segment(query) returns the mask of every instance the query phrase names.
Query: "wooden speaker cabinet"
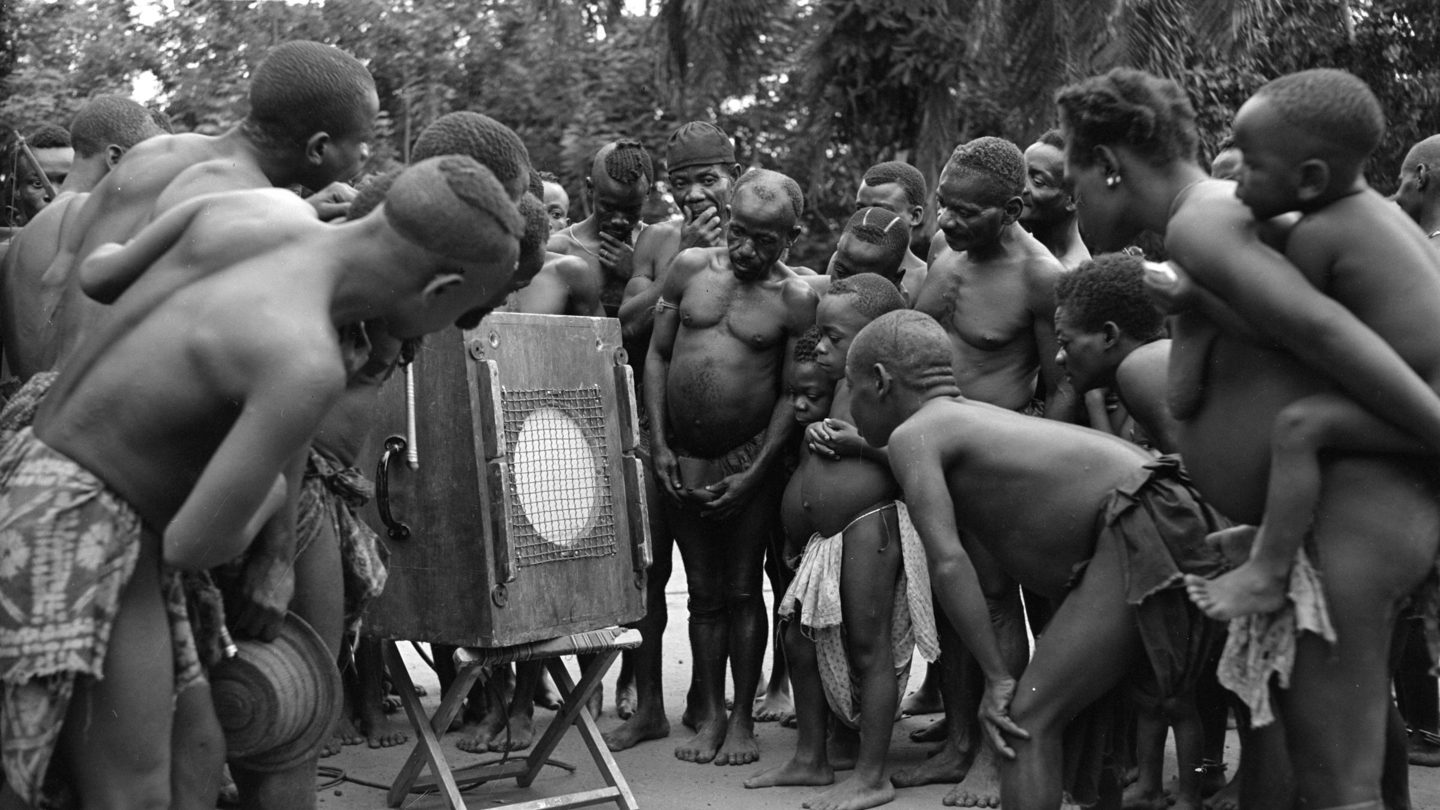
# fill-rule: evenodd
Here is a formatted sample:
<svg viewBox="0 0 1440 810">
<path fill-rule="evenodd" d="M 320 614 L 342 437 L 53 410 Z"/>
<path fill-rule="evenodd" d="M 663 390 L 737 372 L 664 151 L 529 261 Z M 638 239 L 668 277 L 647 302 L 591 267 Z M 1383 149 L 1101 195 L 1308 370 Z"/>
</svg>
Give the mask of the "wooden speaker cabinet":
<svg viewBox="0 0 1440 810">
<path fill-rule="evenodd" d="M 467 646 L 508 646 L 631 622 L 644 615 L 644 576 L 651 556 L 641 464 L 634 454 L 638 433 L 632 371 L 625 362 L 619 323 L 613 319 L 496 312 L 469 331 L 450 330 L 427 337 L 411 365 L 386 384 L 377 407 L 377 436 L 387 437 L 378 463 L 373 524 L 391 549 L 386 590 L 367 610 L 367 632 L 382 637 Z"/>
</svg>

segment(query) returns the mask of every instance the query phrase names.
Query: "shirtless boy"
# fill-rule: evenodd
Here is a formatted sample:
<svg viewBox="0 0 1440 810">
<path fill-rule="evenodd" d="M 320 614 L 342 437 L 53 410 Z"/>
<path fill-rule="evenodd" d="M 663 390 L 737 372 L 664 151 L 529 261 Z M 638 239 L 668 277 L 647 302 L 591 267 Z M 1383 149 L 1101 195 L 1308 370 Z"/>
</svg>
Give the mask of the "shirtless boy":
<svg viewBox="0 0 1440 810">
<path fill-rule="evenodd" d="M 982 716 L 988 739 L 1001 754 L 1001 805 L 1011 808 L 1056 808 L 1061 800 L 1063 763 L 1081 752 L 1062 749 L 1061 736 L 1073 719 L 1137 670 L 1156 679 L 1164 696 L 1180 691 L 1195 676 L 1208 628 L 1219 628 L 1189 606 L 1180 583 L 1182 571 L 1208 571 L 1215 561 L 1204 541 L 1218 517 L 1198 500 L 1175 463 L 1153 460 L 1143 450 L 1118 438 L 1075 426 L 1030 418 L 962 397 L 953 372 L 945 329 L 920 313 L 901 311 L 882 316 L 857 335 L 846 362 L 852 413 L 861 436 L 874 446 L 885 446 L 928 557 L 933 593 L 982 668 L 987 682 Z M 1001 572 L 1059 604 L 1029 663 L 1004 660 L 984 597 L 986 581 Z M 1094 772 L 1084 772 L 1065 787 L 1076 801 L 1094 801 Z M 1174 636 L 1192 641 L 1176 649 Z M 1013 672 L 1025 667 L 1017 685 Z"/>
<path fill-rule="evenodd" d="M 77 113 L 70 127 L 75 158 L 55 200 L 36 215 L 14 239 L 0 267 L 0 297 L 4 297 L 0 325 L 6 359 L 12 373 L 23 382 L 36 373 L 50 368 L 44 356 L 50 342 L 51 320 L 65 281 L 46 276 L 75 217 L 79 213 L 90 192 L 135 144 L 164 133 L 146 108 L 123 96 L 102 94 L 89 100 Z"/>
<path fill-rule="evenodd" d="M 1064 141 L 1058 129 L 1050 129 L 1043 134 L 1024 151 L 1026 175 L 1022 198 L 1025 203 L 1018 222 L 1047 248 L 1067 270 L 1073 270 L 1091 256 L 1080 236 L 1076 200 L 1064 172 Z"/>
<path fill-rule="evenodd" d="M 1322 69 L 1288 75 L 1266 84 L 1237 112 L 1234 134 L 1244 160 L 1236 194 L 1261 222 L 1294 210 L 1303 214 L 1288 235 L 1286 256 L 1299 270 L 1378 333 L 1433 386 L 1440 386 L 1440 344 L 1427 329 L 1440 305 L 1440 256 L 1403 212 L 1368 187 L 1362 167 L 1383 136 L 1384 116 L 1377 101 L 1363 81 L 1343 71 Z M 1246 563 L 1214 580 L 1188 580 L 1192 597 L 1211 617 L 1223 619 L 1274 611 L 1285 602 L 1292 565 L 1320 501 L 1320 451 L 1336 449 L 1353 452 L 1431 452 L 1412 435 L 1341 395 L 1315 395 L 1290 404 L 1276 417 L 1266 511 L 1259 529 L 1247 525 L 1225 533 L 1224 542 L 1254 541 Z"/>
<path fill-rule="evenodd" d="M 882 208 L 902 218 L 907 229 L 907 247 L 902 268 L 902 291 L 906 296 L 907 304 L 912 305 L 924 284 L 928 272 L 925 260 L 909 249 L 910 245 L 922 237 L 921 233 L 924 223 L 924 210 L 928 195 L 927 183 L 919 170 L 910 164 L 899 161 L 888 161 L 873 165 L 866 171 L 856 195 L 855 205 L 857 210 L 872 207 Z"/>
<path fill-rule="evenodd" d="M 809 537 L 793 583 L 785 595 L 781 614 L 789 618 L 784 639 L 795 687 L 800 738 L 792 761 L 749 778 L 746 787 L 831 784 L 834 776 L 825 733 L 832 711 L 836 719 L 835 735 L 855 771 L 851 778 L 804 803 L 813 810 L 860 810 L 889 802 L 895 789 L 885 778 L 884 767 L 898 702 L 909 674 L 911 651 L 919 638 L 924 656 L 932 660 L 938 653 L 923 551 L 898 499 L 900 494 L 883 453 L 862 441 L 849 421 L 849 391 L 843 377 L 846 354 L 855 335 L 877 316 L 906 307 L 894 283 L 870 273 L 835 281 L 818 306 L 816 319 L 822 335 L 816 350 L 817 362 L 837 385 L 831 416 L 810 425 L 806 451 L 786 490 L 784 517 L 788 532 Z"/>
<path fill-rule="evenodd" d="M 803 198 L 796 182 L 774 171 L 752 170 L 737 181 L 730 201 L 726 248 L 694 248 L 675 257 L 664 280 L 647 362 L 646 400 L 655 423 L 651 443 L 655 474 L 664 492 L 660 505 L 680 547 L 690 585 L 690 636 L 696 663 L 695 701 L 690 708 L 699 730 L 693 739 L 676 749 L 678 759 L 744 765 L 759 758 L 751 719 L 764 646 L 766 622 L 759 581 L 766 543 L 777 521 L 781 456 L 794 428 L 792 404 L 781 392 L 784 366 L 796 340 L 813 322 L 816 296 L 780 258 L 799 234 Z M 735 683 L 734 708 L 727 720 L 724 703 L 725 665 L 729 661 Z"/>
<path fill-rule="evenodd" d="M 353 196 L 353 189 L 328 188 L 332 182 L 353 177 L 369 157 L 368 144 L 379 105 L 372 77 L 359 61 L 339 49 L 313 42 L 293 41 L 274 46 L 254 72 L 249 92 L 250 112 L 244 121 L 219 137 L 187 133 L 153 138 L 132 149 L 95 189 L 67 232 L 64 246 L 47 273 L 67 286 L 55 313 L 55 325 L 44 368 L 54 368 L 69 357 L 89 329 L 103 322 L 108 314 L 80 291 L 76 268 L 100 244 L 125 241 L 166 211 L 199 195 L 229 190 L 298 186 L 327 192 L 310 197 L 311 205 L 326 218 L 343 215 L 344 206 L 335 204 L 336 195 Z"/>
<path fill-rule="evenodd" d="M 650 157 L 638 140 L 622 139 L 606 144 L 597 151 L 592 161 L 590 176 L 586 180 L 586 190 L 591 199 L 592 215 L 552 235 L 548 250 L 582 259 L 602 281 L 601 298 L 605 315 L 618 318 L 625 290 L 633 271 L 634 243 L 645 226 L 641 220 L 641 212 L 653 182 L 653 172 Z"/>
<path fill-rule="evenodd" d="M 570 226 L 569 218 L 570 198 L 559 178 L 551 172 L 540 172 L 543 194 L 542 198 L 551 226 L 551 233 L 557 233 Z"/>
<path fill-rule="evenodd" d="M 196 265 L 224 267 L 166 296 L 131 294 L 116 307 L 116 317 L 84 343 L 43 400 L 33 426 L 7 444 L 4 491 L 15 507 L 5 515 L 8 558 L 17 564 L 8 593 L 28 610 L 3 627 L 8 653 L 4 761 L 8 786 L 28 802 L 36 798 L 54 752 L 83 803 L 163 806 L 170 802 L 170 749 L 175 665 L 161 588 L 169 568 L 202 569 L 237 556 L 286 496 L 284 470 L 344 388 L 346 367 L 335 329 L 364 319 L 384 318 L 398 337 L 414 337 L 443 327 L 491 295 L 512 272 L 517 215 L 491 175 L 472 161 L 449 159 L 417 166 L 393 187 L 382 213 L 337 228 L 318 223 L 311 208 L 287 191 L 248 191 L 247 203 L 212 205 L 213 196 L 178 207 L 125 245 L 101 248 L 81 270 L 92 280 L 137 274 L 137 264 L 158 278 L 193 273 Z M 73 587 L 91 577 L 95 592 L 76 602 Z M 69 569 L 75 583 L 39 575 Z M 62 644 L 49 628 L 68 628 Z M 33 563 L 20 566 L 22 546 Z M 75 491 L 92 493 L 76 506 Z"/>
<path fill-rule="evenodd" d="M 868 273 L 880 276 L 894 285 L 902 292 L 902 263 L 909 250 L 909 234 L 904 220 L 885 209 L 872 207 L 858 210 L 848 221 L 831 258 L 825 275 L 806 276 L 804 280 L 822 296 L 828 291 L 831 281 Z"/>
</svg>

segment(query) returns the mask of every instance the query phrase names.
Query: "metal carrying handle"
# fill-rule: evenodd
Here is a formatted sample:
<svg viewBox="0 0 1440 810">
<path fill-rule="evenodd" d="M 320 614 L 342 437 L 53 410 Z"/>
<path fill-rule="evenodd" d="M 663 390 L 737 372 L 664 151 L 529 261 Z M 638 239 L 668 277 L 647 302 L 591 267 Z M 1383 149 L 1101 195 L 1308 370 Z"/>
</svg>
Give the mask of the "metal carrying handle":
<svg viewBox="0 0 1440 810">
<path fill-rule="evenodd" d="M 376 480 L 376 502 L 380 518 L 387 528 L 389 538 L 396 540 L 407 540 L 411 533 L 409 526 L 392 515 L 390 507 L 388 480 L 388 470 L 391 459 L 404 454 L 408 445 L 402 436 L 393 435 L 385 439 L 384 450 L 377 465 Z"/>
</svg>

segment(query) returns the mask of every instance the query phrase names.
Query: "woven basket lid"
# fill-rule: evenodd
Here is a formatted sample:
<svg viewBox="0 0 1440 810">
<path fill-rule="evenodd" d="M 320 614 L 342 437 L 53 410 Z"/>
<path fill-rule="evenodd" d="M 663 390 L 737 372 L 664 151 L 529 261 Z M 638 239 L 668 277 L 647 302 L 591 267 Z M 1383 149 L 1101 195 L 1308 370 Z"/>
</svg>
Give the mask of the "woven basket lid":
<svg viewBox="0 0 1440 810">
<path fill-rule="evenodd" d="M 216 712 L 226 738 L 228 760 L 254 772 L 275 772 L 296 766 L 315 754 L 342 710 L 342 688 L 335 657 L 313 628 L 292 612 L 287 614 L 275 641 L 244 640 L 237 643 L 238 654 L 212 667 L 210 677 Z"/>
</svg>

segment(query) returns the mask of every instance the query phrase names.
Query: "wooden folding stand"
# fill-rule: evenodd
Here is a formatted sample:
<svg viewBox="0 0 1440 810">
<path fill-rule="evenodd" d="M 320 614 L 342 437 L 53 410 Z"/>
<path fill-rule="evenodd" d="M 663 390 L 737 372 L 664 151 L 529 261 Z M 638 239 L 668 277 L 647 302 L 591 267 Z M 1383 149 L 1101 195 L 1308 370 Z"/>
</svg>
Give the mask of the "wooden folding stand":
<svg viewBox="0 0 1440 810">
<path fill-rule="evenodd" d="M 611 627 L 552 640 L 501 648 L 462 648 L 455 653 L 456 677 L 433 716 L 427 718 L 394 641 L 384 642 L 387 663 L 418 741 L 393 783 L 387 797 L 389 807 L 399 807 L 416 783 L 427 762 L 451 810 L 466 810 L 458 785 L 476 780 L 496 780 L 514 776 L 521 787 L 530 786 L 569 728 L 576 727 L 608 787 L 570 793 L 506 806 L 513 810 L 536 810 L 587 806 L 614 802 L 620 810 L 637 810 L 638 804 L 603 739 L 586 705 L 621 651 L 639 646 L 641 640 L 638 630 Z M 487 667 L 543 660 L 565 702 L 527 755 L 452 771 L 438 740 L 449 726 L 477 678 Z M 560 656 L 574 654 L 597 654 L 575 684 Z"/>
</svg>

